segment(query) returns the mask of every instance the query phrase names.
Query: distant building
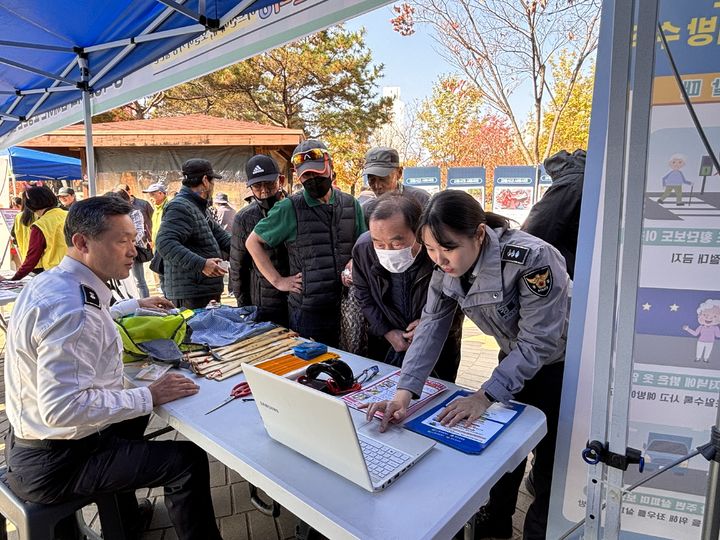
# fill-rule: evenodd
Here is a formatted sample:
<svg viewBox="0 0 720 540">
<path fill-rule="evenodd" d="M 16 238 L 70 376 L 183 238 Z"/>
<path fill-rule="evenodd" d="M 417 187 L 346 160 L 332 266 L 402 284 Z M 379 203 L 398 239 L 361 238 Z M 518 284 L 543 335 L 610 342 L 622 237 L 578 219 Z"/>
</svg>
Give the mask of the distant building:
<svg viewBox="0 0 720 540">
<path fill-rule="evenodd" d="M 393 99 L 392 116 L 391 121 L 382 126 L 375 132 L 371 138 L 371 142 L 372 146 L 388 146 L 396 149 L 400 153 L 401 163 L 408 158 L 404 154 L 408 145 L 408 137 L 412 134 L 406 133 L 406 108 L 405 104 L 401 99 L 401 91 L 400 87 L 382 87 L 382 94 L 383 98 L 389 97 Z"/>
</svg>

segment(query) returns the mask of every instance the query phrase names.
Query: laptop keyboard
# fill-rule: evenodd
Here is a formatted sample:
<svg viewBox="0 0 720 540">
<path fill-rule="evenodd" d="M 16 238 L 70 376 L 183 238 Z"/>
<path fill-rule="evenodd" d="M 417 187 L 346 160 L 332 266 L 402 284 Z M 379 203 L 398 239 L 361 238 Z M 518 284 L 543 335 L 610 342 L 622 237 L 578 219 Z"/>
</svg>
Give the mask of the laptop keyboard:
<svg viewBox="0 0 720 540">
<path fill-rule="evenodd" d="M 374 482 L 382 479 L 398 469 L 402 469 L 407 462 L 411 460 L 411 456 L 403 452 L 382 444 L 375 440 L 359 437 L 360 444 L 371 478 Z"/>
</svg>

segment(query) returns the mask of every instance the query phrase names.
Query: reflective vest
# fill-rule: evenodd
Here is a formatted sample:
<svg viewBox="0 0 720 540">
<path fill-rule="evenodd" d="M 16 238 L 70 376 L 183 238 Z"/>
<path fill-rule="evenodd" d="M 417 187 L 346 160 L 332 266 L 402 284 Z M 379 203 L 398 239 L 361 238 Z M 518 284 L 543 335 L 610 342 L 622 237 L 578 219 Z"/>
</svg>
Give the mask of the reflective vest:
<svg viewBox="0 0 720 540">
<path fill-rule="evenodd" d="M 154 205 L 154 212 L 152 216 L 152 222 L 151 239 L 154 247 L 156 240 L 156 238 L 160 227 L 165 206 L 166 206 L 170 199 L 166 198 L 160 205 Z"/>
<path fill-rule="evenodd" d="M 29 246 L 30 226 L 23 225 L 21 222 L 22 211 L 14 217 L 14 231 L 20 257 L 24 260 L 26 257 Z"/>
<path fill-rule="evenodd" d="M 65 255 L 67 250 L 64 235 L 64 225 L 68 212 L 59 208 L 52 208 L 44 213 L 33 225 L 38 227 L 43 234 L 46 242 L 46 248 L 40 260 L 39 266 L 46 270 L 57 266 Z"/>
</svg>

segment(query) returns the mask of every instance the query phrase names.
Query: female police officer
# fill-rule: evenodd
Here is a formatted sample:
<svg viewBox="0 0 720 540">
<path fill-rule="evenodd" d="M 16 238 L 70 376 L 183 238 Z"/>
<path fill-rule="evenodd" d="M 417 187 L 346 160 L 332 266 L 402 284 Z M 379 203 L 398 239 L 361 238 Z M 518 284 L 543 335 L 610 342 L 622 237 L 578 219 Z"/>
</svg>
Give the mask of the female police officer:
<svg viewBox="0 0 720 540">
<path fill-rule="evenodd" d="M 455 401 L 440 414 L 443 423 L 453 425 L 461 421 L 474 422 L 495 401 L 506 402 L 513 399 L 536 406 L 547 415 L 548 433 L 535 450 L 533 473 L 535 499 L 528 510 L 524 528 L 524 539 L 541 539 L 545 537 L 563 371 L 570 285 L 563 258 L 556 249 L 543 241 L 521 231 L 510 229 L 506 218 L 484 211 L 470 195 L 462 191 L 449 190 L 435 195 L 426 207 L 418 229 L 418 237 L 437 266 L 432 277 L 426 305 L 412 343 L 406 353 L 397 392 L 393 400 L 374 404 L 368 409 L 368 420 L 379 410 L 385 413 L 381 430 L 385 429 L 389 419 L 402 420 L 412 397 L 418 396 L 441 351 L 457 306 L 485 333 L 494 337 L 500 346 L 502 359 L 490 377 L 475 394 Z M 512 534 L 512 519 L 525 467 L 524 461 L 515 471 L 505 474 L 491 491 L 490 502 L 476 514 L 475 538 L 497 537 L 510 538 Z"/>
</svg>

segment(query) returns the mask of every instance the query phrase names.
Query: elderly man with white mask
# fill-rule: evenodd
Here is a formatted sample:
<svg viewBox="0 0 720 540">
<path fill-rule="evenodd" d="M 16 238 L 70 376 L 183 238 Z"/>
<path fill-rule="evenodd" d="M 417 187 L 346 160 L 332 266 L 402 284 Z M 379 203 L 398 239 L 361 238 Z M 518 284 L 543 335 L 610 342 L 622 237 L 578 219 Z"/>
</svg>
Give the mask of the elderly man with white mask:
<svg viewBox="0 0 720 540">
<path fill-rule="evenodd" d="M 425 305 L 429 283 L 433 269 L 433 264 L 421 243 L 416 240 L 416 230 L 422 211 L 420 205 L 412 199 L 395 193 L 388 193 L 378 198 L 369 217 L 369 231 L 360 236 L 353 250 L 353 280 L 357 300 L 368 323 L 368 357 L 397 366 L 401 366 L 405 352 L 412 341 L 422 310 Z M 449 336 L 433 372 L 433 376 L 449 381 L 455 380 L 460 359 L 460 347 L 463 313 L 458 310 Z"/>
</svg>

